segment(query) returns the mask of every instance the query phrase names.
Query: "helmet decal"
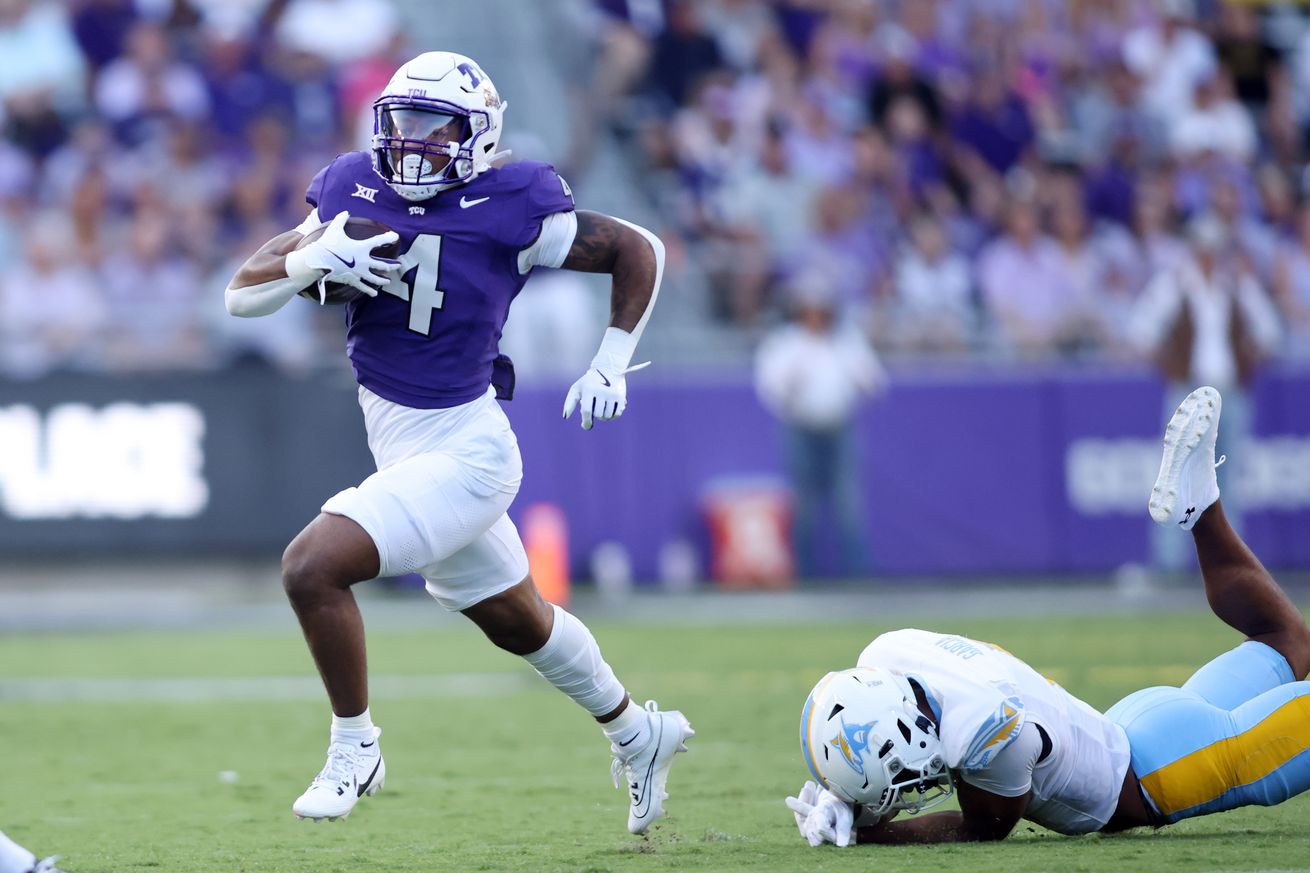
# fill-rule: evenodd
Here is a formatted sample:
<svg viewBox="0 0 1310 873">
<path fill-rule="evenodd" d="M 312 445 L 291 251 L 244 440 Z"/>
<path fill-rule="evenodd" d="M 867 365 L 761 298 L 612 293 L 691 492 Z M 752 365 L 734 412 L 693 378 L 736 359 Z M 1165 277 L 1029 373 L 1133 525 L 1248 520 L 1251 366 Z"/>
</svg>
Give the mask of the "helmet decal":
<svg viewBox="0 0 1310 873">
<path fill-rule="evenodd" d="M 840 733 L 830 742 L 833 747 L 840 751 L 846 763 L 861 776 L 866 775 L 863 760 L 863 753 L 869 749 L 869 735 L 877 720 L 868 723 L 851 725 L 846 723 L 844 719 L 840 723 Z"/>
</svg>

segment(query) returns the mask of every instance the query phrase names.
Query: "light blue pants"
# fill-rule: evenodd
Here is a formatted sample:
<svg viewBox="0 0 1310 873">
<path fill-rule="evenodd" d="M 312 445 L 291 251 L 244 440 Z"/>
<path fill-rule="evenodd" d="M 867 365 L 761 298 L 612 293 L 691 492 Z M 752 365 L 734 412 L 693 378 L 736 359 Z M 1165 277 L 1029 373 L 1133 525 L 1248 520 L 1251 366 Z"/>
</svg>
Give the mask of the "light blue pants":
<svg viewBox="0 0 1310 873">
<path fill-rule="evenodd" d="M 1274 648 L 1249 640 L 1199 669 L 1183 687 L 1149 687 L 1126 697 L 1109 710 L 1106 716 L 1124 728 L 1130 742 L 1132 767 L 1158 816 L 1166 823 L 1249 805 L 1276 805 L 1310 788 L 1310 681 L 1296 681 L 1287 662 Z"/>
</svg>

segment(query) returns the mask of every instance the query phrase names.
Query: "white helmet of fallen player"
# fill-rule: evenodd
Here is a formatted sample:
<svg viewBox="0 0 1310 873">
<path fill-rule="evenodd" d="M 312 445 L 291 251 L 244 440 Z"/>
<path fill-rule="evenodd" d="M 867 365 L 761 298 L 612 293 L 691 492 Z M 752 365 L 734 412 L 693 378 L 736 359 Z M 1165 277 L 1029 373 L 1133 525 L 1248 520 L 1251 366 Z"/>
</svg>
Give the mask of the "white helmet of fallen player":
<svg viewBox="0 0 1310 873">
<path fill-rule="evenodd" d="M 413 201 L 425 200 L 445 189 L 467 183 L 491 166 L 492 161 L 509 153 L 495 151 L 502 131 L 503 113 L 508 103 L 502 101 L 492 81 L 472 59 L 456 53 L 439 51 L 424 53 L 402 65 L 374 103 L 374 130 L 371 142 L 373 170 L 403 198 Z"/>
<path fill-rule="evenodd" d="M 935 725 L 919 709 L 914 691 L 906 677 L 881 668 L 859 667 L 826 674 L 812 690 L 803 708 L 800 726 L 801 747 L 809 768 L 818 781 L 843 800 L 863 806 L 866 812 L 881 817 L 897 809 L 915 813 L 940 803 L 953 793 L 953 785 Z"/>
</svg>

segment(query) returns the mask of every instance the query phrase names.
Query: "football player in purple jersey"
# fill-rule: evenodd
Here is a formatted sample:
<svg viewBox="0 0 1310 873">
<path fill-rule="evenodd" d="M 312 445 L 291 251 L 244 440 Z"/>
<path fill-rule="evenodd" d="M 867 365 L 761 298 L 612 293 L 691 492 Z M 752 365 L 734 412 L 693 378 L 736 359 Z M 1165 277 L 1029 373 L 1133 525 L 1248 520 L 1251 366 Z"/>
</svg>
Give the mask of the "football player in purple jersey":
<svg viewBox="0 0 1310 873">
<path fill-rule="evenodd" d="M 225 294 L 229 313 L 245 317 L 269 315 L 308 287 L 345 284 L 359 291 L 346 305 L 347 344 L 377 472 L 326 501 L 321 512 L 289 545 L 282 560 L 284 586 L 324 683 L 333 713 L 327 764 L 292 807 L 300 818 L 345 818 L 359 799 L 382 788 L 386 773 L 368 703 L 364 629 L 350 586 L 376 577 L 420 573 L 436 601 L 471 618 L 495 645 L 520 656 L 597 720 L 612 745 L 614 777 L 630 794 L 629 831 L 642 834 L 662 812 L 669 766 L 693 731 L 681 713 L 636 705 L 603 657 L 592 634 L 575 616 L 543 600 L 530 577 L 524 548 L 506 512 L 519 488 L 522 471 L 517 441 L 497 400 L 512 393 L 513 371 L 497 347 L 509 307 L 535 266 L 611 274 L 612 320 L 591 366 L 570 388 L 562 413 L 580 409 L 582 428 L 620 417 L 626 405 L 625 376 L 660 286 L 665 249 L 656 235 L 620 219 L 576 209 L 569 186 L 546 163 L 497 164 L 505 105 L 487 74 L 471 58 L 448 52 L 427 52 L 401 66 L 374 105 L 375 127 L 370 151 L 341 154 L 311 180 L 306 196 L 312 210 L 300 226 L 272 239 L 241 266 Z M 365 239 L 352 239 L 346 223 L 352 215 L 390 228 Z"/>
</svg>

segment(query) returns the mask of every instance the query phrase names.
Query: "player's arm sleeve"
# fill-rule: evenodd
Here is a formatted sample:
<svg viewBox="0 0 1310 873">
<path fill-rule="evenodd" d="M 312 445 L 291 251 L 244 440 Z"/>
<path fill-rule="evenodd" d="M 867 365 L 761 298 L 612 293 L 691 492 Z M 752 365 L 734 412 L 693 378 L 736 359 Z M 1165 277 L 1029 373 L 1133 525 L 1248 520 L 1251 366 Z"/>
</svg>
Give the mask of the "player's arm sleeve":
<svg viewBox="0 0 1310 873">
<path fill-rule="evenodd" d="M 551 268 L 559 268 L 567 257 L 576 235 L 578 225 L 576 213 L 571 211 L 550 214 L 542 221 L 541 230 L 533 244 L 518 254 L 518 270 L 521 275 L 528 273 L 533 267 L 539 266 Z"/>
<path fill-rule="evenodd" d="M 964 782 L 995 795 L 1006 797 L 1018 797 L 1027 794 L 1031 788 L 1033 772 L 1039 760 L 1043 746 L 1040 732 L 1034 723 L 1026 723 L 1018 735 L 983 768 L 974 770 L 962 770 L 960 776 Z"/>
<path fill-rule="evenodd" d="M 268 242 L 246 262 L 229 283 L 224 294 L 226 308 L 230 315 L 238 317 L 261 317 L 278 311 L 298 293 L 313 284 L 322 274 L 317 270 L 295 270 L 293 266 L 286 264 L 286 255 L 295 250 L 304 235 L 322 225 L 315 208 L 295 229 L 279 235 Z"/>
<path fill-rule="evenodd" d="M 536 266 L 559 268 L 567 255 L 577 231 L 577 220 L 572 192 L 566 181 L 548 164 L 525 163 L 519 166 L 525 174 L 523 185 L 523 218 L 519 239 L 518 270 L 522 276 Z"/>
</svg>

